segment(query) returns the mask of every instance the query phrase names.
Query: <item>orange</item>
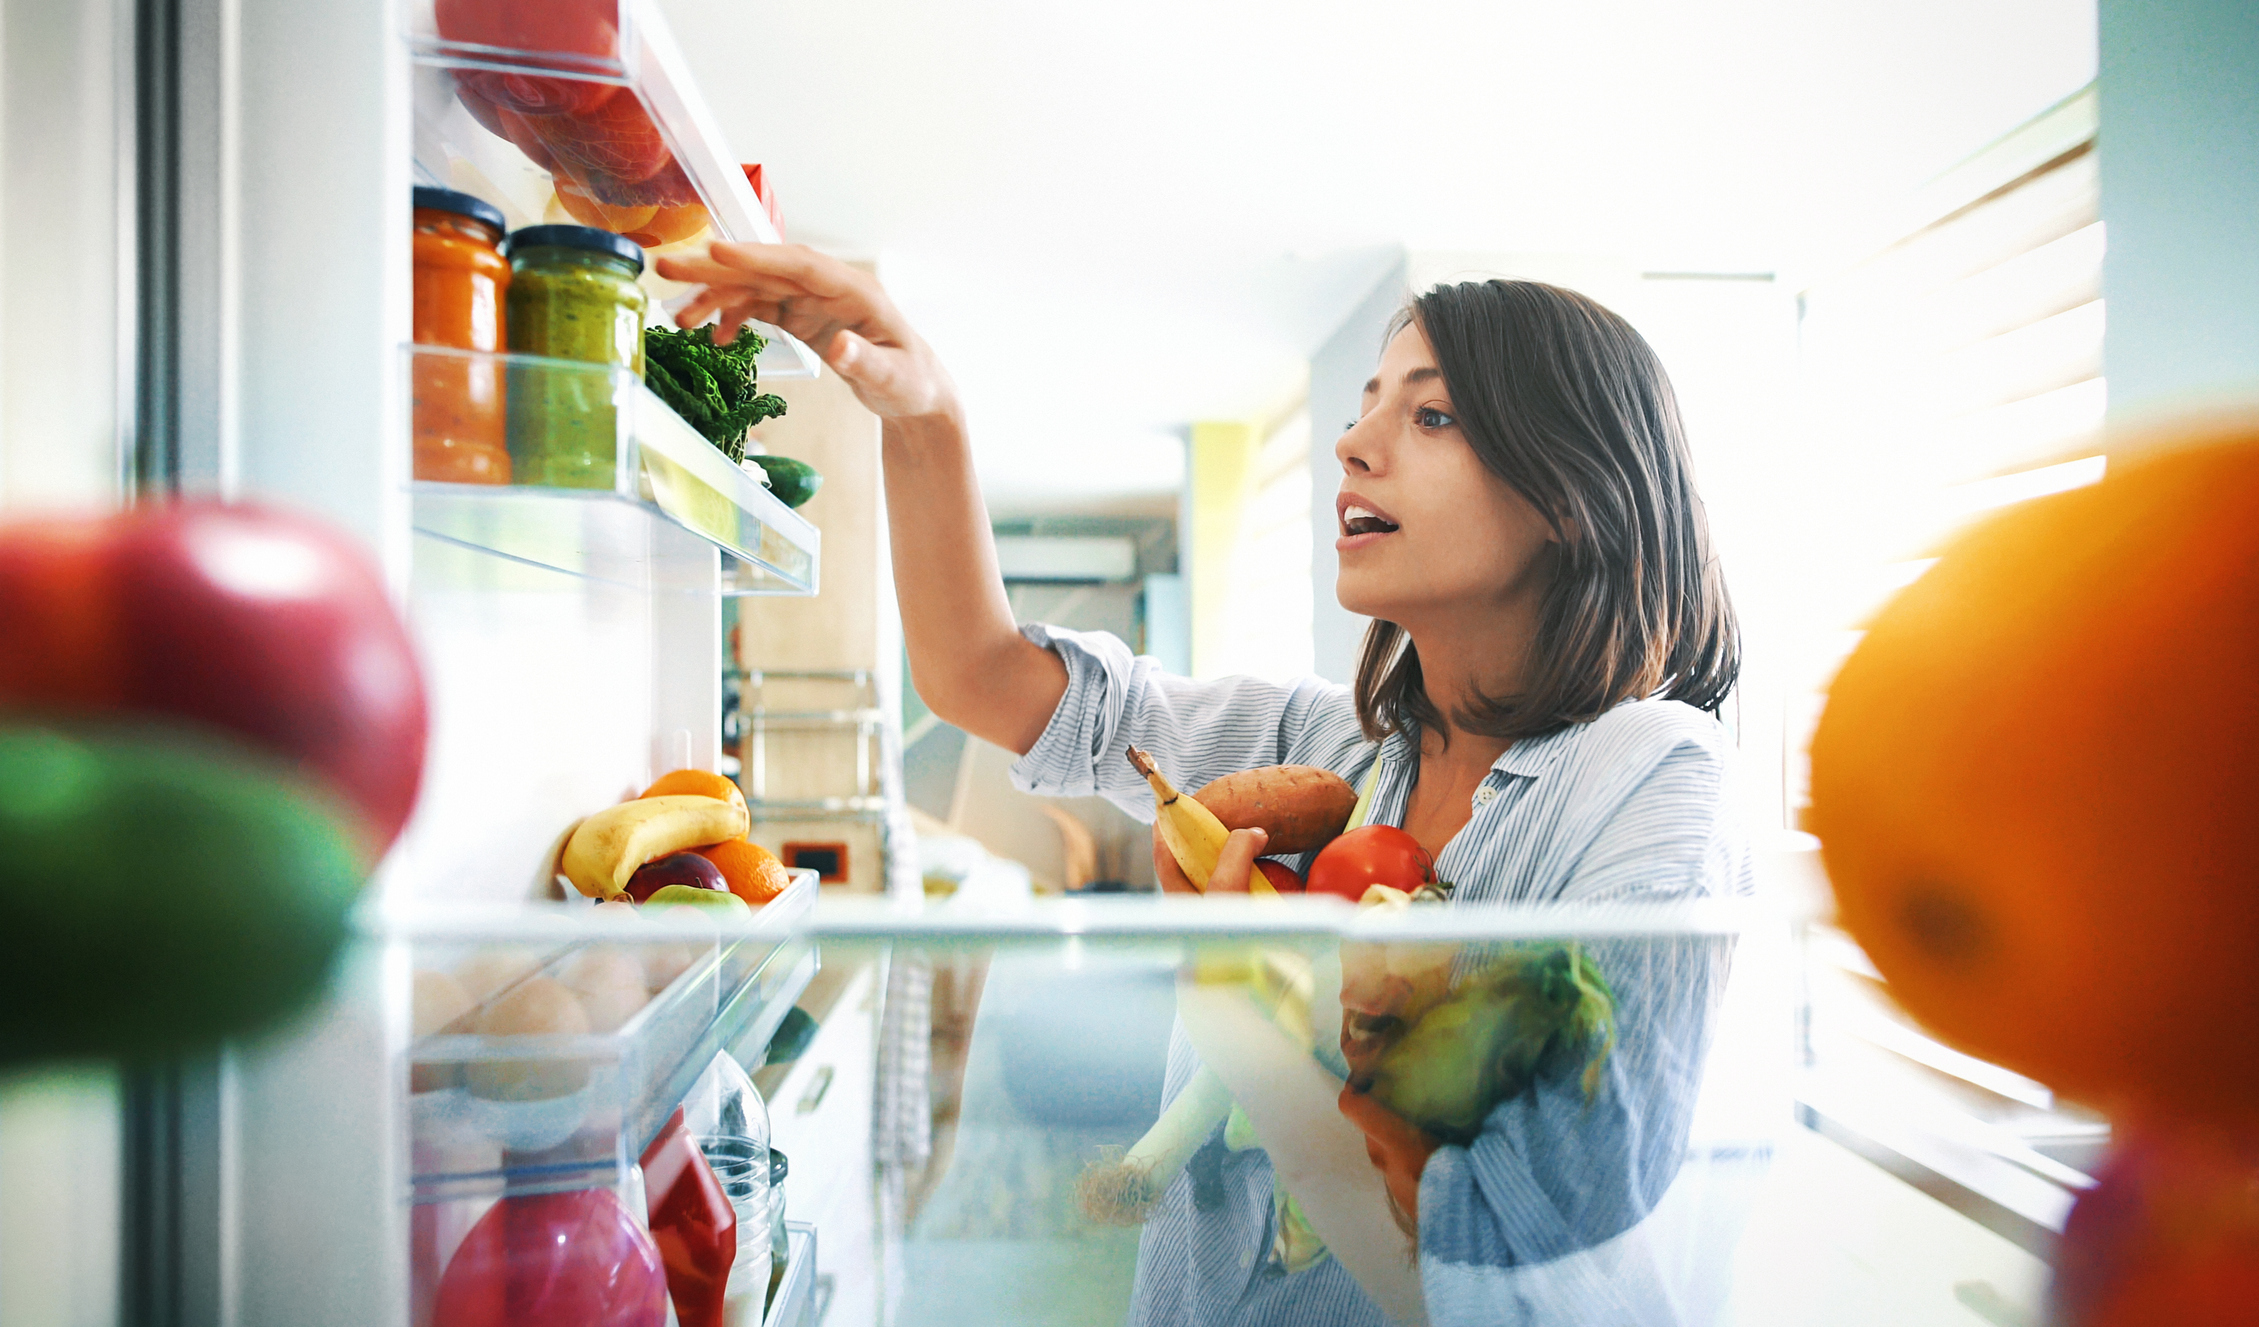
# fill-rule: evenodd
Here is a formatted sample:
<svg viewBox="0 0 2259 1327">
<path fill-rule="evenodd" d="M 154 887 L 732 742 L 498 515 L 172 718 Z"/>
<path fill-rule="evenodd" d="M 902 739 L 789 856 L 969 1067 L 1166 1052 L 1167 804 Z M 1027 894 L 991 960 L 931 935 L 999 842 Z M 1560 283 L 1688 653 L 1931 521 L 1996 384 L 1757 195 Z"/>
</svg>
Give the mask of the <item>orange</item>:
<svg viewBox="0 0 2259 1327">
<path fill-rule="evenodd" d="M 641 798 L 669 795 L 693 795 L 709 797 L 730 802 L 743 810 L 746 804 L 741 791 L 735 781 L 724 775 L 697 769 L 681 769 L 664 775 L 640 794 Z"/>
<path fill-rule="evenodd" d="M 790 883 L 790 876 L 777 858 L 766 849 L 741 838 L 700 848 L 694 850 L 720 868 L 731 891 L 750 906 L 757 908 L 776 896 Z"/>
<path fill-rule="evenodd" d="M 1811 749 L 1812 819 L 1843 924 L 1863 946 L 1902 1006 L 1944 1040 L 2109 1110 L 2259 1124 L 2259 771 L 2259 426 L 2194 438 L 2177 450 L 2114 466 L 2101 484 L 2020 505 L 1964 535 L 1879 614 L 1834 683 Z"/>
</svg>

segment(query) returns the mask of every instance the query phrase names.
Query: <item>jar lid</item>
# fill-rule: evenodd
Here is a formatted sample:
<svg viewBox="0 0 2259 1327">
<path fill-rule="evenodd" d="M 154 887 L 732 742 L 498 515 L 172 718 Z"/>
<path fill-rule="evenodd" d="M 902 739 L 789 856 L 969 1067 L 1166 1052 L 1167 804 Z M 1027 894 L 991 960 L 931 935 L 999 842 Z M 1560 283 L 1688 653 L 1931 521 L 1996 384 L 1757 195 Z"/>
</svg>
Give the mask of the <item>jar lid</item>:
<svg viewBox="0 0 2259 1327">
<path fill-rule="evenodd" d="M 504 215 L 498 207 L 469 194 L 431 186 L 416 186 L 413 190 L 413 208 L 438 210 L 464 216 L 487 225 L 499 234 L 507 229 Z"/>
<path fill-rule="evenodd" d="M 597 228 L 574 225 L 555 224 L 526 227 L 510 234 L 504 242 L 502 251 L 507 255 L 532 247 L 563 247 L 596 252 L 630 261 L 638 274 L 643 270 L 644 257 L 642 248 L 625 237 Z"/>
</svg>

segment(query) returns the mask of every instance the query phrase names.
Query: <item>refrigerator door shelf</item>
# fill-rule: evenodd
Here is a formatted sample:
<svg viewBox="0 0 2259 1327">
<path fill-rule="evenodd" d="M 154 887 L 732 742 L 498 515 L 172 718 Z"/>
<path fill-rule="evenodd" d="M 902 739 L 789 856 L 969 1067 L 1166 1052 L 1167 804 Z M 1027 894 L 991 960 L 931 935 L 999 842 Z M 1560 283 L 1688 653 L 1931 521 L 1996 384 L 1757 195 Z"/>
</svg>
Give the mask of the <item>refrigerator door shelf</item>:
<svg viewBox="0 0 2259 1327">
<path fill-rule="evenodd" d="M 769 200 L 761 198 L 700 97 L 656 4 L 646 0 L 569 0 L 555 4 L 525 4 L 510 0 L 418 0 L 407 7 L 407 38 L 415 69 L 415 162 L 418 181 L 470 193 L 502 208 L 511 229 L 548 222 L 592 225 L 631 237 L 653 256 L 701 249 L 713 239 L 773 244 L 782 238 Z M 759 371 L 771 377 L 815 376 L 821 363 L 806 347 L 771 328 Z M 644 279 L 658 305 L 677 308 L 689 291 L 647 270 Z"/>
<path fill-rule="evenodd" d="M 788 1254 L 787 1262 L 767 1310 L 764 1327 L 812 1327 L 818 1320 L 819 1307 L 816 1302 L 816 1255 L 817 1231 L 813 1225 L 788 1220 L 786 1224 Z"/>
<path fill-rule="evenodd" d="M 517 458 L 550 443 L 542 434 L 569 426 L 577 432 L 572 444 L 598 457 L 586 487 L 413 481 L 413 520 L 417 534 L 569 574 L 643 589 L 711 592 L 710 547 L 722 551 L 722 594 L 813 595 L 819 587 L 820 531 L 773 496 L 755 476 L 731 462 L 625 369 L 546 357 L 413 345 L 407 347 L 411 383 L 499 383 L 503 401 L 483 404 L 486 431 L 505 431 Z"/>
<path fill-rule="evenodd" d="M 565 925 L 585 938 L 563 942 L 554 934 L 486 944 L 460 931 L 407 942 L 417 973 L 446 973 L 467 989 L 497 983 L 474 1008 L 409 1046 L 413 1203 L 481 1205 L 501 1195 L 626 1186 L 642 1154 L 700 1074 L 723 1049 L 758 1054 L 818 969 L 817 947 L 801 928 L 819 890 L 813 872 L 804 872 L 756 915 L 752 933 L 702 940 L 678 927 L 653 944 L 639 933 L 660 927 Z M 611 1031 L 482 1035 L 467 1031 L 491 1011 L 565 1002 L 556 989 L 528 990 L 538 981 L 564 988 L 591 1022 L 607 1007 L 616 1015 L 623 963 L 632 1006 L 638 975 L 664 981 L 664 987 Z"/>
</svg>

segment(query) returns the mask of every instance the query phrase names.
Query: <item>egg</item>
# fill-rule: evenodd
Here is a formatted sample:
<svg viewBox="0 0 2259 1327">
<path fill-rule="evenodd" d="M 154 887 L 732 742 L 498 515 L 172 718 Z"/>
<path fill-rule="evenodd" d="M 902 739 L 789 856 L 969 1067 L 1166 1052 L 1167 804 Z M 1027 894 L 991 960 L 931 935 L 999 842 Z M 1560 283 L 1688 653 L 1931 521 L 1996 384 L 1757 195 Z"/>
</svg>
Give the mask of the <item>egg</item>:
<svg viewBox="0 0 2259 1327">
<path fill-rule="evenodd" d="M 500 1039 L 521 1036 L 554 1035 L 586 1035 L 591 1029 L 589 1018 L 577 995 L 553 978 L 535 976 L 526 980 L 480 1012 L 473 1029 L 481 1036 Z M 569 1095 L 583 1088 L 591 1077 L 588 1064 L 580 1058 L 553 1055 L 541 1058 L 500 1058 L 474 1062 L 466 1067 L 466 1081 L 473 1095 L 491 1100 L 516 1101 L 542 1100 Z"/>
<path fill-rule="evenodd" d="M 419 970 L 412 974 L 412 1037 L 419 1039 L 436 1033 L 470 1014 L 476 1004 L 456 979 L 442 972 Z M 410 1092 L 419 1093 L 437 1091 L 453 1086 L 459 1077 L 459 1067 L 447 1064 L 415 1064 L 410 1069 Z"/>
<path fill-rule="evenodd" d="M 577 953 L 561 968 L 558 979 L 580 999 L 592 1031 L 601 1034 L 614 1032 L 632 1018 L 650 1000 L 644 965 L 637 957 L 613 945 L 590 946 Z"/>
<path fill-rule="evenodd" d="M 540 967 L 538 956 L 522 950 L 504 949 L 486 949 L 472 956 L 457 967 L 453 977 L 474 1003 L 484 1004 Z"/>
</svg>

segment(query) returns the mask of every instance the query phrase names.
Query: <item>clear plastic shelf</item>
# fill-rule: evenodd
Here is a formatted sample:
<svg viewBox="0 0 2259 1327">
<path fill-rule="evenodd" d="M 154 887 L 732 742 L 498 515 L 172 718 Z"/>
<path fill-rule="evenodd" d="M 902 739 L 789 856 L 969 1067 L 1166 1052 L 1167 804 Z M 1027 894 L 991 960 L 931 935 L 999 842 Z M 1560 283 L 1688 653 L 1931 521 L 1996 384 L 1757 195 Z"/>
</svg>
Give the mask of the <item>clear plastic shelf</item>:
<svg viewBox="0 0 2259 1327">
<path fill-rule="evenodd" d="M 415 67 L 415 157 L 419 181 L 471 193 L 502 208 L 511 228 L 548 222 L 593 225 L 628 236 L 654 255 L 699 248 L 712 239 L 776 243 L 780 232 L 699 95 L 656 4 L 641 0 L 415 0 L 407 7 L 407 35 Z M 821 363 L 807 348 L 773 328 L 758 366 L 765 377 L 815 376 Z M 645 280 L 661 306 L 675 307 L 687 291 L 646 271 Z"/>
<path fill-rule="evenodd" d="M 415 481 L 413 487 L 414 528 L 425 536 L 578 576 L 655 588 L 697 589 L 704 545 L 720 548 L 724 595 L 812 595 L 819 585 L 820 533 L 744 469 L 732 463 L 624 369 L 581 362 L 418 345 L 408 347 L 411 381 L 419 385 L 483 379 L 503 384 L 507 410 L 491 410 L 483 426 L 508 441 L 516 479 L 544 482 L 493 484 Z M 557 461 L 567 452 L 579 463 Z"/>
<path fill-rule="evenodd" d="M 582 941 L 469 942 L 440 940 L 414 943 L 411 960 L 419 973 L 442 974 L 481 997 L 475 1006 L 409 1047 L 413 1203 L 482 1202 L 502 1195 L 629 1187 L 640 1157 L 705 1067 L 723 1050 L 757 1053 L 818 970 L 818 950 L 801 929 L 819 889 L 813 872 L 798 871 L 793 885 L 757 912 L 752 925 L 732 933 L 651 942 L 643 926 L 586 927 Z M 598 1009 L 600 967 L 625 961 L 666 979 L 666 985 L 610 1032 L 483 1035 L 467 1030 L 535 981 L 547 979 L 579 994 L 586 1009 Z"/>
</svg>

